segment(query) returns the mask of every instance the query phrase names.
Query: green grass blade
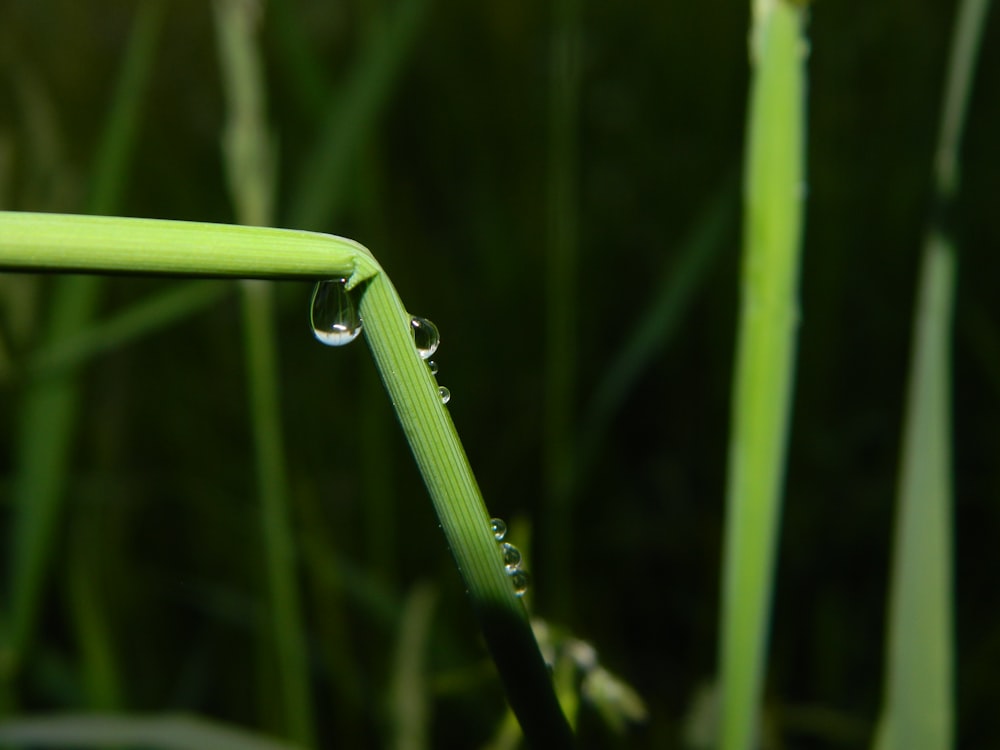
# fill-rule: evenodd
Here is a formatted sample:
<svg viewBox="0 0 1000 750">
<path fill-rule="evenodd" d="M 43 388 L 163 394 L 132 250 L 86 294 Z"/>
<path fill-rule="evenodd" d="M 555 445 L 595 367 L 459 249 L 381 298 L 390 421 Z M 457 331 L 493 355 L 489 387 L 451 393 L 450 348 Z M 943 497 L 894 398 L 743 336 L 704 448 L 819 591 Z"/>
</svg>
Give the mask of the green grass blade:
<svg viewBox="0 0 1000 750">
<path fill-rule="evenodd" d="M 530 745 L 542 748 L 573 747 L 572 734 L 559 706 L 550 677 L 529 624 L 527 614 L 504 571 L 501 555 L 489 525 L 489 515 L 446 407 L 441 402 L 437 384 L 414 346 L 409 315 L 385 273 L 368 281 L 360 302 L 365 335 L 406 437 L 428 489 L 445 536 L 465 583 L 508 697 Z"/>
<path fill-rule="evenodd" d="M 876 743 L 878 750 L 945 750 L 951 747 L 953 733 L 951 531 L 950 380 L 949 363 L 951 311 L 953 302 L 955 267 L 954 248 L 937 235 L 928 244 L 919 297 L 899 493 L 899 510 L 896 523 L 888 637 L 887 678 L 884 714 Z"/>
<path fill-rule="evenodd" d="M 166 220 L 45 213 L 0 211 L 0 266 L 16 270 L 40 270 L 145 273 L 191 276 L 257 278 L 350 278 L 352 286 L 377 273 L 378 266 L 368 250 L 356 242 L 331 235 L 295 230 Z"/>
<path fill-rule="evenodd" d="M 245 730 L 198 717 L 161 715 L 157 716 L 126 715 L 72 715 L 56 714 L 0 722 L 0 742 L 26 744 L 36 747 L 120 747 L 140 746 L 154 750 L 295 750 L 300 747 Z"/>
<path fill-rule="evenodd" d="M 931 224 L 924 249 L 915 316 L 909 390 L 903 440 L 890 595 L 884 707 L 875 743 L 879 750 L 946 750 L 954 744 L 954 664 L 952 538 L 951 376 L 949 363 L 956 268 L 956 249 L 944 226 Z M 964 0 L 960 6 L 955 26 L 934 171 L 936 222 L 949 213 L 959 187 L 959 151 L 976 62 L 989 5 L 988 0 Z"/>
<path fill-rule="evenodd" d="M 238 275 L 242 271 L 253 277 L 301 274 L 321 278 L 344 276 L 350 289 L 362 288 L 360 306 L 366 337 L 459 568 L 511 704 L 530 744 L 555 749 L 573 747 L 572 735 L 556 699 L 548 670 L 540 653 L 523 606 L 504 571 L 501 554 L 492 533 L 486 508 L 464 451 L 430 372 L 414 346 L 409 315 L 391 284 L 367 249 L 357 243 L 328 235 L 299 231 L 150 220 L 63 216 L 56 217 L 57 232 L 51 228 L 52 215 L 0 212 L 0 232 L 0 266 L 22 268 L 40 264 L 55 269 L 63 261 L 73 268 L 99 271 L 128 269 L 128 258 L 136 258 L 143 271 L 176 274 Z M 185 245 L 190 241 L 211 251 L 195 253 Z M 37 226 L 41 238 L 30 230 Z"/>
<path fill-rule="evenodd" d="M 722 703 L 721 746 L 724 750 L 745 750 L 753 746 L 761 699 L 793 379 L 797 318 L 797 288 L 803 215 L 805 92 L 803 9 L 783 0 L 755 2 L 750 54 L 754 68 L 751 88 L 745 184 L 744 248 L 740 317 L 733 394 L 733 410 L 729 456 L 720 646 Z"/>
</svg>

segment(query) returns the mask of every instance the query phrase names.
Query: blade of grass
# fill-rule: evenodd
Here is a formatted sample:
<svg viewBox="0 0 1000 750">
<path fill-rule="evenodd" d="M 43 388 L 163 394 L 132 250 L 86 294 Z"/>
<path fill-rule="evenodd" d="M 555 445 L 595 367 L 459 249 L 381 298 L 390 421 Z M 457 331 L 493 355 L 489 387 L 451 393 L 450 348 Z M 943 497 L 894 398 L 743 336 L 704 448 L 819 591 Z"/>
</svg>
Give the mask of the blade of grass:
<svg viewBox="0 0 1000 750">
<path fill-rule="evenodd" d="M 250 395 L 250 410 L 254 437 L 263 539 L 270 605 L 267 609 L 269 621 L 263 632 L 274 638 L 279 683 L 275 696 L 269 686 L 262 686 L 267 704 L 281 703 L 287 735 L 307 748 L 315 745 L 312 690 L 308 667 L 307 645 L 302 613 L 291 505 L 288 495 L 283 435 L 280 413 L 273 293 L 270 281 L 245 281 L 242 285 L 245 348 Z M 262 6 L 245 0 L 217 0 L 214 4 L 219 51 L 228 116 L 223 142 L 230 192 L 240 224 L 266 225 L 272 222 L 276 159 L 265 117 L 265 90 L 256 34 Z"/>
<path fill-rule="evenodd" d="M 729 458 L 720 638 L 721 678 L 721 747 L 725 750 L 745 750 L 753 746 L 762 690 L 793 380 L 797 318 L 797 290 L 803 209 L 805 114 L 804 9 L 783 0 L 754 0 L 751 38 L 752 80 L 749 106 L 745 185 L 744 248 L 740 315 L 733 393 L 733 409 Z"/>
<path fill-rule="evenodd" d="M 915 315 L 909 389 L 902 449 L 889 609 L 884 708 L 874 745 L 881 750 L 943 750 L 954 746 L 954 668 L 952 538 L 951 376 L 949 363 L 956 268 L 956 248 L 942 222 L 948 215 L 958 193 L 960 147 L 976 62 L 989 5 L 988 0 L 963 0 L 956 18 L 934 170 L 934 199 L 936 207 L 924 249 Z"/>
<path fill-rule="evenodd" d="M 57 220 L 59 231 L 52 232 L 51 215 L 0 212 L 0 266 L 21 268 L 39 264 L 57 268 L 61 260 L 73 268 L 94 271 L 125 270 L 131 255 L 145 272 L 202 275 L 236 274 L 248 268 L 250 277 L 301 274 L 319 278 L 346 277 L 346 288 L 362 291 L 360 306 L 365 336 L 426 485 L 511 704 L 531 746 L 556 750 L 574 746 L 572 734 L 556 699 L 549 673 L 534 637 L 525 610 L 505 572 L 502 556 L 490 527 L 489 516 L 467 458 L 433 378 L 414 344 L 409 315 L 390 281 L 365 247 L 346 239 L 300 231 L 148 220 L 61 216 Z M 185 241 L 211 245 L 208 251 L 194 252 L 184 246 Z M 38 227 L 46 242 L 32 235 L 31 227 Z M 319 263 L 324 256 L 329 264 L 325 269 Z"/>
<path fill-rule="evenodd" d="M 524 606 L 516 596 L 503 567 L 502 557 L 491 530 L 487 510 L 452 421 L 440 398 L 437 383 L 417 351 L 412 336 L 409 315 L 385 273 L 368 280 L 359 304 L 365 335 L 431 498 L 450 548 L 460 571 L 510 702 L 530 746 L 541 748 L 573 747 L 573 736 L 557 702 L 550 675 L 537 645 Z"/>
<path fill-rule="evenodd" d="M 352 240 L 324 234 L 296 230 L 164 220 L 44 213 L 0 211 L 0 266 L 15 270 L 37 270 L 145 273 L 211 277 L 270 278 L 349 278 L 351 287 L 378 272 L 378 266 L 368 250 Z"/>
</svg>

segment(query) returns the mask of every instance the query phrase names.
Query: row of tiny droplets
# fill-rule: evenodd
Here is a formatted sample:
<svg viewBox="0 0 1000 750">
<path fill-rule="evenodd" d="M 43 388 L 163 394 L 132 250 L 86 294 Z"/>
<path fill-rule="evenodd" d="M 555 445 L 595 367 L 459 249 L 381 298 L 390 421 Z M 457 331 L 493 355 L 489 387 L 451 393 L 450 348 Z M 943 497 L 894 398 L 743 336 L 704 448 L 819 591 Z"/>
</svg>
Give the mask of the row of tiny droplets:
<svg viewBox="0 0 1000 750">
<path fill-rule="evenodd" d="M 528 588 L 529 578 L 528 573 L 520 568 L 522 559 L 520 551 L 513 545 L 504 541 L 507 531 L 506 523 L 501 518 L 493 518 L 490 522 L 491 529 L 499 545 L 506 572 L 514 588 L 515 594 L 519 597 L 523 596 Z"/>
</svg>

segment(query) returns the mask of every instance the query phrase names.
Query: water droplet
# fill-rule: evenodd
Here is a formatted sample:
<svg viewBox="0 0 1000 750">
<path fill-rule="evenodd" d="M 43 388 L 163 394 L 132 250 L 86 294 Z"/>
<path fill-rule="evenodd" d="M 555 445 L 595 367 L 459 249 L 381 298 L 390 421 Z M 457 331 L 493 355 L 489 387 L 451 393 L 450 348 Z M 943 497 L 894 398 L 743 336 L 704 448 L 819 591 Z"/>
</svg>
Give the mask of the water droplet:
<svg viewBox="0 0 1000 750">
<path fill-rule="evenodd" d="M 428 360 L 427 363 L 429 369 L 432 375 L 437 375 L 439 371 L 439 368 L 436 362 L 432 360 Z"/>
<path fill-rule="evenodd" d="M 518 568 L 508 567 L 506 571 L 514 588 L 515 595 L 519 597 L 523 596 L 527 590 L 530 579 L 527 572 Z"/>
<path fill-rule="evenodd" d="M 450 391 L 447 387 L 440 386 L 438 390 L 441 400 L 443 404 L 447 404 L 450 400 L 451 396 Z"/>
<path fill-rule="evenodd" d="M 314 289 L 311 306 L 311 322 L 314 335 L 321 343 L 331 346 L 342 346 L 354 341 L 362 331 L 362 322 L 351 294 L 345 288 L 345 279 L 333 279 L 317 282 Z"/>
<path fill-rule="evenodd" d="M 490 522 L 491 529 L 497 542 L 501 541 L 505 538 L 507 531 L 507 524 L 500 518 L 492 518 Z"/>
<path fill-rule="evenodd" d="M 505 567 L 512 568 L 516 568 L 520 566 L 521 560 L 521 554 L 515 546 L 509 543 L 504 542 L 500 546 Z"/>
<path fill-rule="evenodd" d="M 440 343 L 440 336 L 437 327 L 430 321 L 424 318 L 413 316 L 411 318 L 411 327 L 413 332 L 415 345 L 422 359 L 427 360 L 436 352 Z"/>
</svg>

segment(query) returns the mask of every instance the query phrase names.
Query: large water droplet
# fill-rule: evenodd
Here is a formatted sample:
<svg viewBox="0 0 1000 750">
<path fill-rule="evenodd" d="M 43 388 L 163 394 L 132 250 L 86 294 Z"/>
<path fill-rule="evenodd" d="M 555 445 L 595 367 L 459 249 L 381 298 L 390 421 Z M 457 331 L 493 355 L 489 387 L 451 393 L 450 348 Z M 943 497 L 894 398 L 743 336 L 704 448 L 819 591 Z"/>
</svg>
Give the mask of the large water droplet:
<svg viewBox="0 0 1000 750">
<path fill-rule="evenodd" d="M 521 554 L 515 546 L 505 542 L 500 545 L 503 561 L 506 568 L 515 568 L 519 567 L 522 559 Z"/>
<path fill-rule="evenodd" d="M 451 396 L 450 391 L 447 387 L 441 386 L 438 389 L 442 404 L 447 404 L 450 400 Z"/>
<path fill-rule="evenodd" d="M 505 538 L 507 531 L 507 524 L 500 518 L 492 518 L 490 522 L 490 526 L 495 538 L 498 542 L 503 540 Z"/>
<path fill-rule="evenodd" d="M 411 326 L 413 333 L 415 345 L 422 359 L 427 360 L 435 353 L 440 343 L 440 336 L 437 327 L 432 322 L 427 319 L 415 316 L 411 316 Z"/>
<path fill-rule="evenodd" d="M 514 592 L 516 596 L 521 597 L 526 593 L 530 580 L 528 573 L 525 571 L 515 567 L 508 567 L 506 571 L 514 588 Z"/>
<path fill-rule="evenodd" d="M 311 306 L 311 322 L 314 335 L 321 343 L 331 346 L 342 346 L 354 341 L 362 331 L 362 323 L 352 296 L 345 288 L 346 279 L 332 279 L 318 282 L 314 289 Z"/>
</svg>

